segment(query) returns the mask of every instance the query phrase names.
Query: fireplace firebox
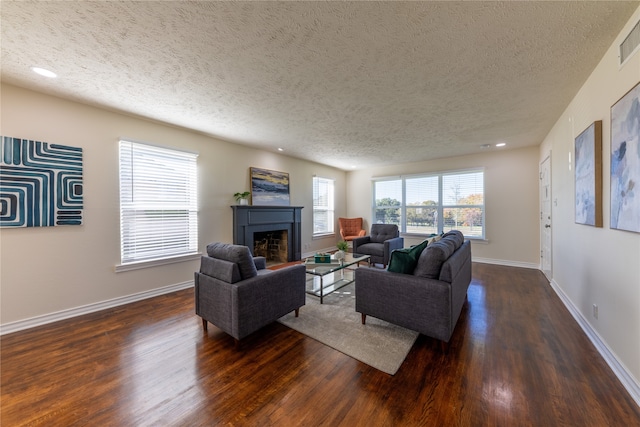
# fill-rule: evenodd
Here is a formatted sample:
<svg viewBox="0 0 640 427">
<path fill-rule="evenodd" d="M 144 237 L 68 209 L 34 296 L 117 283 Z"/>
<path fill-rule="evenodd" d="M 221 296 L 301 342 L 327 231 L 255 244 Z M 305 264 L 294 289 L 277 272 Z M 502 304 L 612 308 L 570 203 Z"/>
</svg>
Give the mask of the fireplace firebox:
<svg viewBox="0 0 640 427">
<path fill-rule="evenodd" d="M 256 253 L 257 244 L 260 252 L 264 247 L 264 240 L 269 234 L 278 236 L 279 241 L 277 251 L 286 248 L 287 255 L 279 255 L 279 262 L 288 262 L 301 260 L 301 207 L 281 206 L 255 206 L 233 205 L 233 244 L 248 246 L 254 256 L 264 256 L 269 259 L 266 255 Z"/>
<path fill-rule="evenodd" d="M 254 233 L 254 244 L 253 255 L 265 257 L 268 266 L 271 265 L 288 262 L 288 230 L 279 230 L 277 231 L 258 232 Z"/>
</svg>

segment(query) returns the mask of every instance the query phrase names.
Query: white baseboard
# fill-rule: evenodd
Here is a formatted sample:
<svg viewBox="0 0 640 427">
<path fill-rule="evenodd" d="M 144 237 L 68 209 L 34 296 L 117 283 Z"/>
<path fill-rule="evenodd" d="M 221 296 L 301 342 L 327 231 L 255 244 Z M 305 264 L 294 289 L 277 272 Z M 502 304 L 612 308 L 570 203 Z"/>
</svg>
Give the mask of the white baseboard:
<svg viewBox="0 0 640 427">
<path fill-rule="evenodd" d="M 633 399 L 639 407 L 640 405 L 640 384 L 622 363 L 618 359 L 613 351 L 607 345 L 597 332 L 584 317 L 555 281 L 551 280 L 551 286 L 582 329 L 601 355 Z"/>
<path fill-rule="evenodd" d="M 60 311 L 0 325 L 0 336 L 11 333 L 43 325 L 70 318 L 99 311 L 110 308 L 127 304 L 180 290 L 189 288 L 194 286 L 194 280 L 176 284 L 150 290 L 130 295 Z"/>
<path fill-rule="evenodd" d="M 506 266 L 526 268 L 531 269 L 535 269 L 540 270 L 540 264 L 529 263 L 516 261 L 502 260 L 486 258 L 475 257 L 474 258 L 472 254 L 472 261 L 480 263 L 493 264 Z"/>
</svg>

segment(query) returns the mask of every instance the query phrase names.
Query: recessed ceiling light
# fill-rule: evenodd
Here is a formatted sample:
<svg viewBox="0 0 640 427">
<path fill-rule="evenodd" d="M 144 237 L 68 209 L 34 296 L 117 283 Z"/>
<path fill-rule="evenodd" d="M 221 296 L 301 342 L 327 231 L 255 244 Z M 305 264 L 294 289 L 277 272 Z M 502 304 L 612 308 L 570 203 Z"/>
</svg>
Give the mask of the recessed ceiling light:
<svg viewBox="0 0 640 427">
<path fill-rule="evenodd" d="M 277 150 L 281 152 L 285 150 L 282 148 L 277 148 Z"/>
<path fill-rule="evenodd" d="M 480 146 L 482 147 L 480 148 L 486 149 L 491 147 L 491 145 L 489 144 L 484 144 Z"/>
<path fill-rule="evenodd" d="M 31 67 L 31 70 L 40 75 L 43 76 L 50 78 L 56 78 L 57 74 L 49 70 L 43 68 L 37 67 Z"/>
<path fill-rule="evenodd" d="M 502 147 L 506 146 L 506 143 L 498 143 L 494 146 L 498 147 Z"/>
</svg>

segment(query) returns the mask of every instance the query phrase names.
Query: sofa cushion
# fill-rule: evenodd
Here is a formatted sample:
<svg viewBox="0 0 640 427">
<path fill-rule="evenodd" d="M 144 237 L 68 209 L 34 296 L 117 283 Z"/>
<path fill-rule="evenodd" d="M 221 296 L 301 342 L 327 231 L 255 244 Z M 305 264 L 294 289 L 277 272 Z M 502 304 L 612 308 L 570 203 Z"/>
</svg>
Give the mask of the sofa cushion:
<svg viewBox="0 0 640 427">
<path fill-rule="evenodd" d="M 457 240 L 458 239 L 452 236 L 448 236 L 450 237 L 443 237 L 440 241 L 440 243 L 447 246 L 451 249 L 451 253 L 453 253 L 458 247 Z"/>
<path fill-rule="evenodd" d="M 358 252 L 360 253 L 378 257 L 384 257 L 384 246 L 380 244 L 376 243 L 366 243 L 358 246 Z"/>
<path fill-rule="evenodd" d="M 229 244 L 216 242 L 208 245 L 207 248 L 207 252 L 210 257 L 217 258 L 238 264 L 238 266 L 242 280 L 257 276 L 257 270 L 250 251 L 247 246 Z"/>
<path fill-rule="evenodd" d="M 429 240 L 427 239 L 420 243 L 409 248 L 397 249 L 392 252 L 388 268 L 388 271 L 405 274 L 412 274 L 415 268 L 422 251 L 427 247 Z"/>
<path fill-rule="evenodd" d="M 449 239 L 454 241 L 456 245 L 455 246 L 455 250 L 457 250 L 464 242 L 464 237 L 463 233 L 458 230 L 451 230 L 443 235 L 442 238 L 445 239 Z"/>
<path fill-rule="evenodd" d="M 384 243 L 385 241 L 399 236 L 398 226 L 394 224 L 373 224 L 371 228 L 370 238 L 370 242 L 375 243 Z"/>
<path fill-rule="evenodd" d="M 207 256 L 202 256 L 201 259 L 200 273 L 228 283 L 235 283 L 241 280 L 240 272 L 237 264 L 235 263 L 220 259 Z"/>
<path fill-rule="evenodd" d="M 454 253 L 454 242 L 448 243 L 442 239 L 439 241 L 431 244 L 427 246 L 420 256 L 413 274 L 417 276 L 438 280 L 443 263 Z"/>
</svg>

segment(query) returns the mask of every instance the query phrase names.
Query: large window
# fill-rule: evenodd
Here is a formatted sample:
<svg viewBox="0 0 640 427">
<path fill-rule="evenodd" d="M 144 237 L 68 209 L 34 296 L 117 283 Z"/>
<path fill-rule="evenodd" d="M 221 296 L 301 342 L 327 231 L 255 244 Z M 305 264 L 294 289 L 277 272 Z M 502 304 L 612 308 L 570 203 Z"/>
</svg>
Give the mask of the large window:
<svg viewBox="0 0 640 427">
<path fill-rule="evenodd" d="M 197 213 L 197 154 L 121 140 L 120 145 L 120 193 L 121 261 L 123 265 L 136 262 L 163 259 L 196 253 L 198 228 Z"/>
<path fill-rule="evenodd" d="M 320 177 L 313 177 L 313 234 L 316 235 L 330 234 L 334 233 L 334 180 Z"/>
<path fill-rule="evenodd" d="M 461 230 L 466 237 L 485 238 L 484 174 L 482 170 L 467 171 L 378 179 L 374 181 L 374 208 L 373 216 L 377 223 L 397 224 L 403 234 L 424 234 L 441 233 L 454 229 Z"/>
</svg>

